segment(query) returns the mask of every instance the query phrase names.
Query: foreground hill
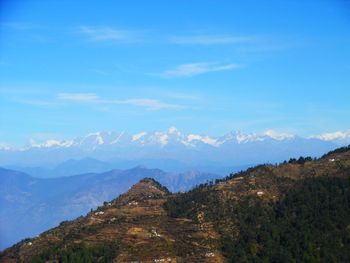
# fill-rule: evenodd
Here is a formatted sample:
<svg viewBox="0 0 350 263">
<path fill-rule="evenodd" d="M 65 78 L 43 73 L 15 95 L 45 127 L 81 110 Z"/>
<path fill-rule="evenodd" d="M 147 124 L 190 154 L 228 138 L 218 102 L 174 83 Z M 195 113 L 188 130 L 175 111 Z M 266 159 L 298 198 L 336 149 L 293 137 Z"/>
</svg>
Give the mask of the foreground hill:
<svg viewBox="0 0 350 263">
<path fill-rule="evenodd" d="M 42 234 L 36 238 L 25 240 L 6 250 L 1 256 L 1 262 L 197 262 L 350 262 L 350 148 L 342 148 L 328 154 L 317 160 L 302 158 L 278 165 L 262 165 L 209 184 L 203 184 L 186 193 L 172 194 L 153 179 L 144 179 L 132 187 L 128 192 L 85 216 L 70 222 L 63 222 L 57 227 Z"/>
<path fill-rule="evenodd" d="M 152 179 L 145 179 L 137 183 L 125 194 L 90 213 L 86 217 L 82 217 L 70 222 L 63 222 L 58 227 L 41 234 L 38 238 L 25 240 L 6 251 L 2 258 L 2 262 L 15 262 L 19 260 L 23 262 L 44 262 L 51 259 L 56 259 L 62 262 L 112 262 L 112 258 L 119 262 L 128 262 L 141 260 L 152 262 L 156 259 L 166 259 L 175 262 L 178 256 L 184 256 L 190 262 L 195 262 L 198 256 L 211 251 L 207 245 L 202 244 L 205 237 L 196 224 L 187 219 L 177 219 L 168 217 L 165 210 L 162 206 L 170 195 L 168 190 Z"/>
<path fill-rule="evenodd" d="M 145 177 L 152 177 L 159 181 L 166 186 L 172 191 L 182 191 L 187 190 L 197 184 L 219 177 L 218 175 L 197 172 L 175 173 L 170 173 L 157 169 L 149 169 L 142 167 L 134 167 L 136 168 L 125 170 L 113 170 L 102 173 L 93 173 L 57 178 L 46 179 L 36 178 L 24 173 L 0 168 L 0 250 L 10 246 L 24 238 L 34 236 L 42 232 L 55 226 L 64 220 L 70 220 L 85 214 L 91 210 L 96 208 L 104 202 L 114 199 L 117 196 L 126 191 L 134 184 Z"/>
</svg>

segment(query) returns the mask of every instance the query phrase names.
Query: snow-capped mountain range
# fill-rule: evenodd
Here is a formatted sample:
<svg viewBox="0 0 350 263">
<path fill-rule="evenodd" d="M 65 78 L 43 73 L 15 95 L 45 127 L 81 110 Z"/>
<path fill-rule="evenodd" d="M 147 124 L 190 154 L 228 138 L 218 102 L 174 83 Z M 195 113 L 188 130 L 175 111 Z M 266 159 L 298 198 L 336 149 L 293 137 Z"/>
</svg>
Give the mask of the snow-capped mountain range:
<svg viewBox="0 0 350 263">
<path fill-rule="evenodd" d="M 346 145 L 350 143 L 350 131 L 344 132 L 327 133 L 306 138 L 301 137 L 286 133 L 279 133 L 269 129 L 263 134 L 246 134 L 236 131 L 230 132 L 222 136 L 214 137 L 190 133 L 185 135 L 173 126 L 166 131 L 142 132 L 135 134 L 130 134 L 126 132 L 101 132 L 91 133 L 83 137 L 79 137 L 69 140 L 58 140 L 52 139 L 42 142 L 31 140 L 27 146 L 20 149 L 16 149 L 6 146 L 0 147 L 0 165 L 24 163 L 31 164 L 56 163 L 68 160 L 90 157 L 102 160 L 172 160 L 184 163 L 208 163 L 213 162 L 228 165 L 240 165 L 261 162 L 274 162 L 302 155 L 317 156 L 340 145 Z"/>
<path fill-rule="evenodd" d="M 28 146 L 24 147 L 19 150 L 27 150 L 33 148 L 55 148 L 60 147 L 64 148 L 75 147 L 81 147 L 87 150 L 94 150 L 98 147 L 104 146 L 121 145 L 125 143 L 133 144 L 137 144 L 141 146 L 152 145 L 157 145 L 164 148 L 167 144 L 176 143 L 190 147 L 194 147 L 199 143 L 206 144 L 214 147 L 218 147 L 226 143 L 231 143 L 233 142 L 239 144 L 266 140 L 270 139 L 278 141 L 290 140 L 296 137 L 295 135 L 284 133 L 278 133 L 272 130 L 266 131 L 263 135 L 251 134 L 245 134 L 239 131 L 232 131 L 220 137 L 213 137 L 194 134 L 184 134 L 174 127 L 171 127 L 165 132 L 158 131 L 154 132 L 144 132 L 146 131 L 131 135 L 123 131 L 121 132 L 99 132 L 91 133 L 83 137 L 79 137 L 69 140 L 61 140 L 51 139 L 38 143 L 31 139 Z M 327 133 L 310 137 L 308 138 L 316 138 L 325 141 L 333 141 L 350 139 L 350 131 L 348 132 L 343 132 Z M 8 146 L 3 146 L 2 150 L 15 150 Z"/>
</svg>

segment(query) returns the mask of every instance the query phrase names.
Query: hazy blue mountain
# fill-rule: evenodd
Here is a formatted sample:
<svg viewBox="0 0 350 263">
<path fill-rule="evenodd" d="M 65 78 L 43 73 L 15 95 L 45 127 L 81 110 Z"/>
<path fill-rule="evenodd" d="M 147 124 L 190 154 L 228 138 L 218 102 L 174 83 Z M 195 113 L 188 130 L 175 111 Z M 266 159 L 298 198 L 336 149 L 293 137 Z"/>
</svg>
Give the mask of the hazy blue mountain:
<svg viewBox="0 0 350 263">
<path fill-rule="evenodd" d="M 35 166 L 35 167 L 19 165 L 8 165 L 3 167 L 7 169 L 19 171 L 30 175 L 37 178 L 51 178 L 75 175 L 87 173 L 101 173 L 105 171 L 116 169 L 129 169 L 138 166 L 144 166 L 150 168 L 159 168 L 159 169 L 175 173 L 182 173 L 190 170 L 203 171 L 220 175 L 226 175 L 232 172 L 243 170 L 253 165 L 254 164 L 231 166 L 220 166 L 220 163 L 207 161 L 206 163 L 194 163 L 190 164 L 174 160 L 165 159 L 161 160 L 153 159 L 131 160 L 117 160 L 108 162 L 106 161 L 102 161 L 92 158 L 85 158 L 78 160 L 73 160 L 73 159 L 60 163 L 55 166 L 44 167 Z"/>
<path fill-rule="evenodd" d="M 110 170 L 114 169 L 115 165 L 111 163 L 102 161 L 92 158 L 84 158 L 77 160 L 71 159 L 58 164 L 52 167 L 52 166 L 47 167 L 43 166 L 44 167 L 34 166 L 36 167 L 17 165 L 9 165 L 4 167 L 10 169 L 11 169 L 23 172 L 29 174 L 34 177 L 43 178 L 47 178 L 68 176 L 86 173 L 99 173 Z"/>
<path fill-rule="evenodd" d="M 126 191 L 129 187 L 145 177 L 151 177 L 156 179 L 172 191 L 185 191 L 197 184 L 219 177 L 218 175 L 193 171 L 184 173 L 168 173 L 158 169 L 148 169 L 140 166 L 127 170 L 113 170 L 102 173 L 91 173 L 65 177 L 42 179 L 44 178 L 35 178 L 27 174 L 11 170 L 0 168 L 0 231 L 1 235 L 0 240 L 0 250 L 26 237 L 35 235 L 56 225 L 63 220 L 68 220 L 86 214 L 91 208 L 95 208 L 107 200 L 111 200 L 120 194 Z"/>
</svg>

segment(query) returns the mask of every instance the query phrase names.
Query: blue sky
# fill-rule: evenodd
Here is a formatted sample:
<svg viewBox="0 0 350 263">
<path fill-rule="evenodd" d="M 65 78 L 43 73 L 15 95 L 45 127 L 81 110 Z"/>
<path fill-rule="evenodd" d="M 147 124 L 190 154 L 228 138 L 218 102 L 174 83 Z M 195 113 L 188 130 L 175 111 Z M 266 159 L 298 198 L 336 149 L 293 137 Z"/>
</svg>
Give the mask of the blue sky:
<svg viewBox="0 0 350 263">
<path fill-rule="evenodd" d="M 50 138 L 63 139 L 98 131 L 118 131 L 125 130 L 131 133 L 146 130 L 164 130 L 173 125 L 182 131 L 216 135 L 232 130 L 261 133 L 269 129 L 306 136 L 327 132 L 349 129 L 350 105 L 350 3 L 346 1 L 206 1 L 122 1 L 98 1 L 1 1 L 0 32 L 0 142 L 12 145 L 23 145 L 31 138 L 42 140 Z"/>
</svg>

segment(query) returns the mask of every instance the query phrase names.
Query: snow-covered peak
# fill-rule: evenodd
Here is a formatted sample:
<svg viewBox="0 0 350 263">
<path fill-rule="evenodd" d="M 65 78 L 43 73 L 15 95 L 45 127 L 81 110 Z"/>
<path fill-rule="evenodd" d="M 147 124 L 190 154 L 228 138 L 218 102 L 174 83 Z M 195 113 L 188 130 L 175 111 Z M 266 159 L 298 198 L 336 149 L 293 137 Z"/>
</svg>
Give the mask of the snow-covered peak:
<svg viewBox="0 0 350 263">
<path fill-rule="evenodd" d="M 178 134 L 176 135 L 180 134 L 180 133 L 176 127 L 173 126 L 169 128 L 168 131 L 169 134 Z"/>
<path fill-rule="evenodd" d="M 165 146 L 168 142 L 168 140 L 169 138 L 167 134 L 160 133 L 156 133 L 155 136 L 158 140 L 160 142 L 161 146 Z"/>
<path fill-rule="evenodd" d="M 158 131 L 153 132 L 149 133 L 145 132 L 141 132 L 132 136 L 132 140 L 133 142 L 137 142 L 143 145 L 160 145 L 162 148 L 170 143 L 177 143 L 181 142 L 184 136 L 181 133 L 181 132 L 174 127 L 170 127 L 166 132 Z"/>
<path fill-rule="evenodd" d="M 12 149 L 11 147 L 5 144 L 1 144 L 0 142 L 0 150 L 4 151 L 8 151 Z"/>
<path fill-rule="evenodd" d="M 86 136 L 82 138 L 77 138 L 75 139 L 76 143 L 82 146 L 96 147 L 97 146 L 109 146 L 118 144 L 126 141 L 130 139 L 130 138 L 124 131 L 120 132 L 113 132 L 109 131 L 107 132 L 99 132 L 91 133 Z"/>
<path fill-rule="evenodd" d="M 232 131 L 220 137 L 213 137 L 206 135 L 191 133 L 182 133 L 174 127 L 171 127 L 165 131 L 159 131 L 149 132 L 143 131 L 130 136 L 124 132 L 98 132 L 90 133 L 83 137 L 79 137 L 69 140 L 50 139 L 42 142 L 31 140 L 28 147 L 22 149 L 27 150 L 31 148 L 71 148 L 75 147 L 81 150 L 92 151 L 100 149 L 106 149 L 111 150 L 120 147 L 141 147 L 144 149 L 149 149 L 146 147 L 155 147 L 151 151 L 157 148 L 170 147 L 186 147 L 190 149 L 199 148 L 203 146 L 219 148 L 223 146 L 232 147 L 236 144 L 242 144 L 259 142 L 272 140 L 277 141 L 290 141 L 296 138 L 293 134 L 283 133 L 272 130 L 268 130 L 262 134 L 248 133 L 248 134 L 237 131 Z M 350 131 L 337 131 L 330 133 L 325 133 L 305 138 L 306 139 L 313 139 L 332 142 L 339 144 L 350 143 Z M 0 145 L 0 150 L 5 150 L 14 149 L 6 145 Z"/>
<path fill-rule="evenodd" d="M 30 139 L 29 143 L 30 147 L 35 148 L 42 148 L 59 147 L 69 147 L 73 145 L 74 143 L 74 141 L 72 140 L 64 140 L 62 141 L 50 139 L 51 140 L 47 140 L 42 143 L 38 143 L 33 140 L 34 139 Z"/>
<path fill-rule="evenodd" d="M 311 138 L 316 138 L 324 141 L 328 141 L 343 140 L 350 139 L 350 131 L 335 131 L 337 132 L 325 133 L 319 135 L 311 136 Z"/>
<path fill-rule="evenodd" d="M 249 134 L 245 134 L 239 131 L 232 131 L 221 137 L 211 137 L 206 135 L 192 134 L 184 134 L 174 127 L 170 127 L 167 131 L 163 132 L 161 131 L 149 132 L 143 131 L 130 136 L 129 136 L 124 132 L 98 132 L 90 133 L 83 137 L 79 137 L 72 140 L 67 140 L 63 141 L 52 139 L 39 143 L 38 143 L 33 140 L 30 141 L 30 147 L 37 148 L 64 147 L 78 146 L 82 149 L 90 150 L 94 150 L 100 147 L 116 147 L 119 145 L 127 146 L 132 144 L 134 146 L 157 146 L 164 147 L 168 145 L 176 146 L 174 145 L 196 148 L 199 144 L 203 144 L 214 147 L 219 147 L 224 144 L 230 143 L 239 144 L 258 141 L 262 141 L 267 138 L 271 138 L 275 140 L 284 140 L 293 138 L 293 135 L 285 133 L 278 133 L 272 130 L 266 131 L 263 135 Z"/>
<path fill-rule="evenodd" d="M 244 134 L 239 132 L 236 137 L 237 142 L 239 143 L 243 143 L 255 141 L 262 141 L 263 139 L 259 136 L 255 134 Z"/>
<path fill-rule="evenodd" d="M 273 130 L 268 130 L 263 134 L 266 136 L 271 138 L 275 140 L 280 140 L 278 141 L 293 139 L 295 136 L 291 134 L 287 133 L 280 133 Z"/>
<path fill-rule="evenodd" d="M 120 134 L 111 139 L 110 143 L 111 145 L 116 144 L 121 141 L 122 137 L 126 134 L 125 133 L 123 130 Z M 109 134 L 112 135 L 112 134 L 113 133 Z"/>
<path fill-rule="evenodd" d="M 239 131 L 231 131 L 218 139 L 218 145 L 220 145 L 231 142 L 238 143 L 238 144 L 250 142 L 255 141 L 261 141 L 264 139 L 260 136 L 255 134 L 245 134 Z"/>
<path fill-rule="evenodd" d="M 144 143 L 146 143 L 152 145 L 161 145 L 161 147 L 163 147 L 168 144 L 169 139 L 169 135 L 167 133 L 159 132 L 155 132 L 150 134 L 149 133 L 149 137 L 148 135 L 146 139 L 145 137 Z"/>
<path fill-rule="evenodd" d="M 206 144 L 213 146 L 218 146 L 217 141 L 217 139 L 209 137 L 210 136 L 204 136 L 193 134 L 189 134 L 187 137 L 187 141 L 186 139 L 185 144 L 188 143 L 194 142 L 195 141 L 199 141 Z"/>
<path fill-rule="evenodd" d="M 142 132 L 135 134 L 131 137 L 131 141 L 133 144 L 134 145 L 139 145 L 143 146 L 148 145 L 152 146 L 153 145 L 159 145 L 162 147 L 163 147 L 168 144 L 169 139 L 169 135 L 168 133 L 160 132 L 150 132 L 152 133 L 145 132 Z"/>
<path fill-rule="evenodd" d="M 84 137 L 83 140 L 79 143 L 83 144 L 85 142 L 89 142 L 94 141 L 99 145 L 100 145 L 104 144 L 104 140 L 103 136 L 101 132 L 94 132 L 96 133 L 91 133 Z"/>
<path fill-rule="evenodd" d="M 138 141 L 139 140 L 146 135 L 147 135 L 147 132 L 141 132 L 132 136 L 132 141 Z"/>
</svg>

